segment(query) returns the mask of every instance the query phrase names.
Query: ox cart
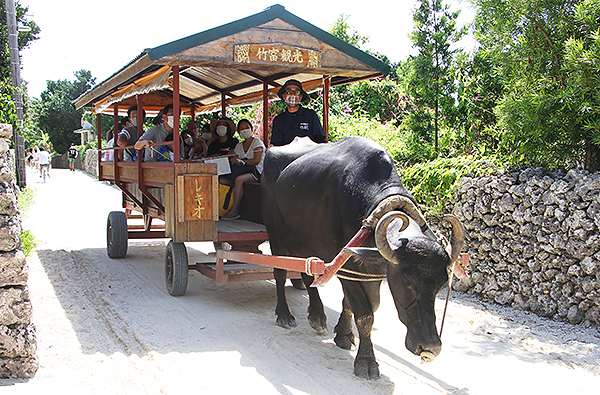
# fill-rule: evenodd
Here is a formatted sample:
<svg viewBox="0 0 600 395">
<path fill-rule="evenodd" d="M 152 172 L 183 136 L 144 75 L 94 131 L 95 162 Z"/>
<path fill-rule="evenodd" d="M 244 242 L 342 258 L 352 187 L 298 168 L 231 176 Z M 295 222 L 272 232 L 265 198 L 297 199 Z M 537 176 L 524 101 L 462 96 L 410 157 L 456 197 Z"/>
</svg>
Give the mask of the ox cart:
<svg viewBox="0 0 600 395">
<path fill-rule="evenodd" d="M 263 103 L 262 138 L 268 147 L 268 105 L 282 85 L 290 78 L 300 81 L 307 92 L 321 91 L 323 99 L 323 127 L 328 136 L 329 87 L 381 76 L 390 72 L 387 65 L 288 12 L 281 5 L 275 5 L 255 15 L 157 47 L 145 50 L 127 65 L 109 78 L 75 100 L 75 108 L 92 107 L 97 117 L 98 147 L 102 147 L 101 114 L 114 115 L 114 130 L 118 131 L 118 117 L 125 115 L 128 108 L 134 105 L 151 116 L 168 104 L 173 104 L 174 114 L 173 141 L 180 141 L 180 114 L 194 119 L 198 114 L 220 112 L 225 115 L 228 107 L 244 106 Z M 273 278 L 272 267 L 291 271 L 289 277 L 298 279 L 301 272 L 309 273 L 319 278 L 314 282 L 323 285 L 347 259 L 343 250 L 330 264 L 315 258 L 299 258 L 262 255 L 257 247 L 269 238 L 261 219 L 260 183 L 246 184 L 240 209 L 241 219 L 221 222 L 218 211 L 218 169 L 217 164 L 180 160 L 180 145 L 170 142 L 156 144 L 170 146 L 173 152 L 173 162 L 144 162 L 140 151 L 135 162 L 121 161 L 123 147 L 100 148 L 98 157 L 98 180 L 112 182 L 122 190 L 124 211 L 114 211 L 109 214 L 107 224 L 107 253 L 112 258 L 126 257 L 128 240 L 164 238 L 169 239 L 165 256 L 165 273 L 168 292 L 175 297 L 186 292 L 188 270 L 196 270 L 219 283 Z M 216 247 L 216 262 L 209 264 L 189 264 L 185 242 L 214 242 Z M 369 229 L 362 229 L 348 246 L 359 245 L 369 234 Z M 102 153 L 113 150 L 114 161 L 102 161 Z M 137 122 L 138 138 L 143 133 L 142 122 Z M 221 248 L 225 243 L 231 244 L 231 251 Z"/>
</svg>

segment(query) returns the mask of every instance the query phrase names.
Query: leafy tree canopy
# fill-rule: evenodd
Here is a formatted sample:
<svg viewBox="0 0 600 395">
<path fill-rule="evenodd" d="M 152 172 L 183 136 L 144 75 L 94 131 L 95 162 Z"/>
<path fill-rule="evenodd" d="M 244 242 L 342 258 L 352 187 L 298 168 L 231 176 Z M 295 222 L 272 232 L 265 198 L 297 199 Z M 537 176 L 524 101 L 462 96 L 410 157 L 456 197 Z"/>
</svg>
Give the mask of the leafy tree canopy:
<svg viewBox="0 0 600 395">
<path fill-rule="evenodd" d="M 597 85 L 600 59 L 597 37 L 599 26 L 600 0 L 587 0 L 576 2 L 569 0 L 473 0 L 479 9 L 475 20 L 476 36 L 482 45 L 482 49 L 494 63 L 494 75 L 503 83 L 505 93 L 498 106 L 499 127 L 503 130 L 502 146 L 506 152 L 514 153 L 514 161 L 552 168 L 576 166 L 583 163 L 590 172 L 600 169 L 600 108 L 600 99 L 595 91 Z"/>
<path fill-rule="evenodd" d="M 79 138 L 73 131 L 80 128 L 83 109 L 75 110 L 71 102 L 83 93 L 95 85 L 95 79 L 87 69 L 74 72 L 76 79 L 73 81 L 64 80 L 52 81 L 47 81 L 47 89 L 40 96 L 40 101 L 36 103 L 37 109 L 37 125 L 43 132 L 48 134 L 54 150 L 60 154 L 67 151 L 71 143 L 79 143 Z"/>
<path fill-rule="evenodd" d="M 364 44 L 369 43 L 369 36 L 363 36 L 352 27 L 348 22 L 350 15 L 346 15 L 342 13 L 338 18 L 328 32 L 353 46 L 360 48 Z"/>
</svg>

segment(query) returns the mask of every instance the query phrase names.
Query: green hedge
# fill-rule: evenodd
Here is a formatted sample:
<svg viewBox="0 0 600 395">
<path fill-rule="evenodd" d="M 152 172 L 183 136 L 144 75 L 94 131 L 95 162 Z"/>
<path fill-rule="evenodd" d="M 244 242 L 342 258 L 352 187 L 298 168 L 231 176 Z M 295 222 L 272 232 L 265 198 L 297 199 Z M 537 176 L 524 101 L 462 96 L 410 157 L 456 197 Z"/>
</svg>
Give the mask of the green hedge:
<svg viewBox="0 0 600 395">
<path fill-rule="evenodd" d="M 334 116 L 330 120 L 330 141 L 336 141 L 346 136 L 362 136 L 378 142 L 388 153 L 394 162 L 404 184 L 411 192 L 417 201 L 426 206 L 428 211 L 435 213 L 440 213 L 444 206 L 450 199 L 459 179 L 464 175 L 481 176 L 497 172 L 507 164 L 499 157 L 484 157 L 472 155 L 463 155 L 452 157 L 434 159 L 437 155 L 430 144 L 423 140 L 415 137 L 412 133 L 392 124 L 383 124 L 375 120 L 359 116 L 338 117 Z M 452 135 L 448 134 L 448 139 L 452 140 Z"/>
</svg>

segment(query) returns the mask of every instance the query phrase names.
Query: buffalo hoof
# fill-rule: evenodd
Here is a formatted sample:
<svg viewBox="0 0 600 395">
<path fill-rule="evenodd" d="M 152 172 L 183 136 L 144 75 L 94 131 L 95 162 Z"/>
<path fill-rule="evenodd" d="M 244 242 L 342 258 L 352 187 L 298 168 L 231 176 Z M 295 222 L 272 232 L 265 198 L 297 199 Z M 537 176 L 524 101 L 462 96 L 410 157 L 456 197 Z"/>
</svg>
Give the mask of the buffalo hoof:
<svg viewBox="0 0 600 395">
<path fill-rule="evenodd" d="M 362 358 L 360 359 L 356 358 L 354 365 L 354 374 L 358 377 L 370 380 L 377 380 L 380 378 L 380 374 L 378 364 L 375 359 L 369 358 Z"/>
<path fill-rule="evenodd" d="M 323 315 L 313 315 L 309 314 L 308 316 L 308 320 L 312 328 L 315 330 L 320 334 L 326 335 L 328 332 L 327 328 L 326 317 L 323 313 Z"/>
<path fill-rule="evenodd" d="M 294 316 L 290 314 L 286 315 L 284 315 L 278 316 L 276 321 L 277 325 L 283 328 L 288 329 L 292 328 L 297 326 L 296 321 Z"/>
<path fill-rule="evenodd" d="M 343 349 L 347 350 L 351 350 L 355 345 L 355 340 L 354 335 L 355 334 L 351 333 L 347 335 L 341 335 L 337 334 L 334 338 L 334 341 L 337 346 Z"/>
</svg>

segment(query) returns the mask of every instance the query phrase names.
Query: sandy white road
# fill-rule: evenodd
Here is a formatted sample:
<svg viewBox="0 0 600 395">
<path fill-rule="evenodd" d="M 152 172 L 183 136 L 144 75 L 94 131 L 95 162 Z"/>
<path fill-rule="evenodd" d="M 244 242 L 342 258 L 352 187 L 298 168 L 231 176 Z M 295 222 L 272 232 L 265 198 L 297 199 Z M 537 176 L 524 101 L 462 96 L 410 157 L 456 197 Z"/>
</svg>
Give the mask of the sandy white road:
<svg viewBox="0 0 600 395">
<path fill-rule="evenodd" d="M 434 363 L 424 365 L 403 347 L 405 328 L 398 320 L 387 285 L 382 288 L 382 306 L 376 315 L 373 338 L 382 376 L 379 381 L 366 381 L 352 376 L 353 353 L 339 349 L 333 343 L 333 331 L 341 306 L 341 290 L 336 279 L 320 290 L 328 317 L 329 334 L 324 336 L 314 333 L 306 319 L 307 298 L 304 292 L 288 287 L 288 302 L 298 321 L 298 328 L 285 330 L 275 325 L 275 287 L 271 281 L 219 285 L 192 271 L 186 295 L 178 298 L 169 296 L 164 285 L 163 264 L 166 240 L 130 242 L 126 259 L 112 260 L 106 256 L 106 219 L 109 212 L 120 209 L 121 196 L 119 191 L 81 172 L 54 169 L 48 183 L 42 183 L 34 173 L 28 172 L 28 185 L 36 191 L 35 205 L 25 214 L 24 227 L 32 230 L 41 243 L 29 259 L 30 273 L 29 288 L 34 309 L 34 322 L 37 326 L 39 369 L 35 378 L 28 380 L 0 380 L 1 394 L 77 393 L 92 394 L 232 394 L 242 392 L 272 394 L 597 394 L 600 387 L 600 333 L 597 328 L 582 328 L 539 318 L 534 315 L 478 301 L 470 296 L 456 293 L 452 295 L 443 337 L 444 349 Z M 191 262 L 209 259 L 214 251 L 209 243 L 193 243 L 187 246 Z M 437 302 L 438 319 L 444 307 L 443 291 Z"/>
</svg>

